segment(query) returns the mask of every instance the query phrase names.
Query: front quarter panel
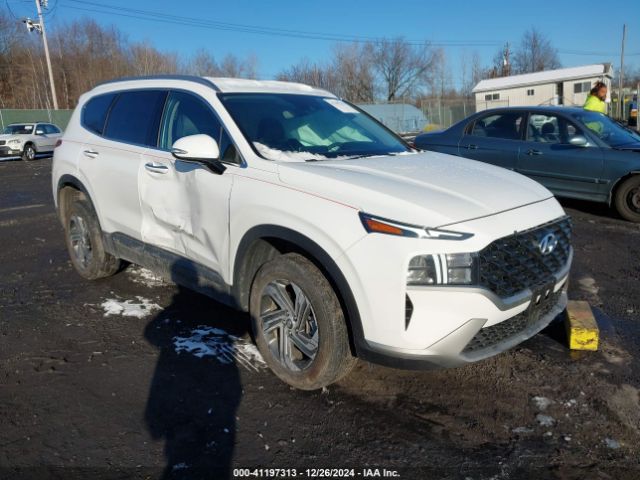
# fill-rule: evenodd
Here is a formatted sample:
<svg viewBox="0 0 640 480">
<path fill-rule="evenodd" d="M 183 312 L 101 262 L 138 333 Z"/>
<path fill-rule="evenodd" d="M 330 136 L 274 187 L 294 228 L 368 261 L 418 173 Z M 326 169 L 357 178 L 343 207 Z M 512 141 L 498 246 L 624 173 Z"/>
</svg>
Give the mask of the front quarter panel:
<svg viewBox="0 0 640 480">
<path fill-rule="evenodd" d="M 337 261 L 349 247 L 366 235 L 356 208 L 289 187 L 281 185 L 276 173 L 253 170 L 246 173 L 236 175 L 230 206 L 230 259 L 235 259 L 239 244 L 247 232 L 255 227 L 264 226 L 276 226 L 296 232 L 310 239 L 319 246 L 333 259 Z M 231 280 L 234 265 L 232 260 L 225 273 L 227 279 Z"/>
<path fill-rule="evenodd" d="M 609 149 L 604 152 L 604 176 L 610 187 L 611 192 L 619 184 L 620 180 L 630 174 L 640 174 L 640 152 L 615 150 Z"/>
</svg>

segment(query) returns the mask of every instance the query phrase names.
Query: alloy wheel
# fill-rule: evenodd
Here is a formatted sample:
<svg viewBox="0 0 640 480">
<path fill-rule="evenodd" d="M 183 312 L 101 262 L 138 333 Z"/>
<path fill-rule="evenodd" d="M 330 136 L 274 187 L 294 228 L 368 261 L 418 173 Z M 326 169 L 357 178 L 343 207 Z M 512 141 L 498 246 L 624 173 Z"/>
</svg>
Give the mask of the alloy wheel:
<svg viewBox="0 0 640 480">
<path fill-rule="evenodd" d="M 25 154 L 27 159 L 29 160 L 33 160 L 35 157 L 35 151 L 33 147 L 29 146 L 27 146 L 25 150 Z"/>
<path fill-rule="evenodd" d="M 269 283 L 264 289 L 261 300 L 260 318 L 263 332 L 268 348 L 275 359 L 283 366 L 292 371 L 300 371 L 306 369 L 313 361 L 318 351 L 318 327 L 315 314 L 311 302 L 299 286 L 292 282 L 285 280 L 276 280 Z"/>
<path fill-rule="evenodd" d="M 83 268 L 87 268 L 91 261 L 93 254 L 88 228 L 86 222 L 82 217 L 74 215 L 70 218 L 69 229 L 69 234 L 72 250 L 77 260 L 82 267 Z"/>
</svg>

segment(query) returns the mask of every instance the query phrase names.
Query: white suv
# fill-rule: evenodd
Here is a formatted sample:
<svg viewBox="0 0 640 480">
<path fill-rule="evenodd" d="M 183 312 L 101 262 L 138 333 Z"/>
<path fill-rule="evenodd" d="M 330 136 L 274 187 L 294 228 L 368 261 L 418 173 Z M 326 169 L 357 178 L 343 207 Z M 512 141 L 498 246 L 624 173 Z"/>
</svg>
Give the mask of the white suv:
<svg viewBox="0 0 640 480">
<path fill-rule="evenodd" d="M 21 157 L 25 160 L 34 160 L 38 154 L 52 153 L 58 141 L 62 136 L 61 130 L 53 124 L 39 122 L 37 123 L 18 123 L 7 125 L 0 136 L 0 158 L 5 157 Z"/>
<path fill-rule="evenodd" d="M 250 313 L 254 337 L 261 354 L 278 377 L 299 389 L 316 389 L 342 378 L 354 364 L 356 357 L 401 368 L 449 367 L 490 357 L 540 332 L 566 306 L 565 288 L 572 257 L 570 220 L 548 190 L 521 175 L 483 163 L 436 153 L 415 151 L 373 118 L 328 92 L 300 84 L 236 79 L 164 76 L 117 80 L 103 84 L 82 96 L 53 161 L 53 190 L 72 262 L 83 278 L 94 279 L 117 273 L 122 261 L 138 263 L 181 284 Z"/>
</svg>

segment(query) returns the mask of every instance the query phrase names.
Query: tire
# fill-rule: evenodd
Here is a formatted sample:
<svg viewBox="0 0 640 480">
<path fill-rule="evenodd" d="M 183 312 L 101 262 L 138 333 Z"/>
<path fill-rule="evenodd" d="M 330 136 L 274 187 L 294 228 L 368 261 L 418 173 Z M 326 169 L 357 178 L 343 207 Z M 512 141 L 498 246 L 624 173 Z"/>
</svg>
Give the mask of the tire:
<svg viewBox="0 0 640 480">
<path fill-rule="evenodd" d="M 341 305 L 331 285 L 319 269 L 302 255 L 292 253 L 280 256 L 264 264 L 257 273 L 250 292 L 250 310 L 253 334 L 258 348 L 265 361 L 277 377 L 293 387 L 303 390 L 314 390 L 327 386 L 348 374 L 356 363 L 356 358 L 351 355 L 347 325 Z"/>
<path fill-rule="evenodd" d="M 36 151 L 34 146 L 30 143 L 29 143 L 24 146 L 24 147 L 22 155 L 22 159 L 25 161 L 31 161 L 35 160 L 36 156 Z"/>
<path fill-rule="evenodd" d="M 617 212 L 625 219 L 632 222 L 640 223 L 640 175 L 635 175 L 626 180 L 617 188 L 614 201 Z"/>
<path fill-rule="evenodd" d="M 72 264 L 77 272 L 86 279 L 92 280 L 107 277 L 116 273 L 121 268 L 121 261 L 105 251 L 102 233 L 96 214 L 90 204 L 85 200 L 76 200 L 70 205 L 64 226 L 66 244 Z"/>
</svg>

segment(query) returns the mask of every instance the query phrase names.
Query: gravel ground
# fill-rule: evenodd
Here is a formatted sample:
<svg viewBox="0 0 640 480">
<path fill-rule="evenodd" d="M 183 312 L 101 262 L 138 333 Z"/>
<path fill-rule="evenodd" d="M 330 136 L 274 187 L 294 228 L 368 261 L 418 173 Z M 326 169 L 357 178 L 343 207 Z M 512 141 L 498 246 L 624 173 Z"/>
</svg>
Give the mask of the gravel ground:
<svg viewBox="0 0 640 480">
<path fill-rule="evenodd" d="M 230 478 L 234 468 L 297 468 L 298 478 L 310 478 L 306 468 L 355 468 L 355 476 L 366 476 L 367 468 L 397 470 L 402 478 L 519 479 L 590 478 L 640 479 L 640 335 L 638 328 L 640 305 L 640 227 L 618 219 L 607 208 L 589 203 L 562 201 L 575 223 L 575 260 L 570 283 L 570 298 L 590 301 L 602 330 L 599 352 L 570 352 L 565 346 L 563 325 L 559 322 L 513 350 L 477 364 L 456 369 L 422 372 L 398 371 L 361 362 L 345 380 L 320 392 L 295 391 L 277 380 L 264 366 L 247 336 L 247 317 L 133 266 L 111 278 L 95 282 L 83 281 L 71 268 L 51 199 L 50 161 L 0 162 L 0 478 Z"/>
</svg>

